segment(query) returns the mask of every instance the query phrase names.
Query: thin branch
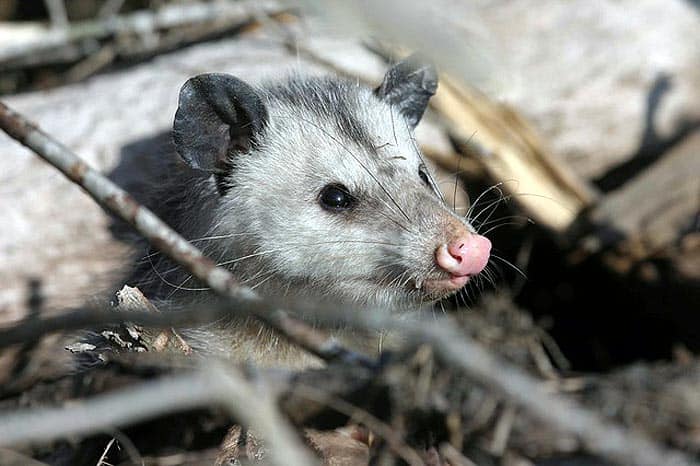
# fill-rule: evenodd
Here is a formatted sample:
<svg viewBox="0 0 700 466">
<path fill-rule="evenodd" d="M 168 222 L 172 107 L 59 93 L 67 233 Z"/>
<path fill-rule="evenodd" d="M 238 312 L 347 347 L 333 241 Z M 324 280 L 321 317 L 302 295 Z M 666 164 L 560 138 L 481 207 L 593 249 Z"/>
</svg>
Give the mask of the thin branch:
<svg viewBox="0 0 700 466">
<path fill-rule="evenodd" d="M 108 443 L 103 451 L 103 452 L 99 459 L 98 458 L 97 466 L 105 466 L 105 462 L 109 451 L 113 445 L 116 441 L 117 440 L 113 437 Z"/>
<path fill-rule="evenodd" d="M 52 27 L 56 29 L 61 29 L 65 28 L 69 25 L 67 12 L 64 0 L 44 0 L 45 5 L 48 11 Z"/>
<path fill-rule="evenodd" d="M 97 17 L 101 20 L 105 20 L 109 19 L 118 14 L 119 11 L 122 7 L 126 0 L 106 0 L 100 8 L 98 12 Z"/>
<path fill-rule="evenodd" d="M 355 362 L 365 360 L 362 356 L 348 350 L 307 324 L 291 317 L 284 311 L 276 308 L 264 301 L 250 288 L 239 285 L 233 275 L 226 269 L 219 267 L 149 210 L 139 204 L 125 191 L 86 164 L 83 160 L 17 113 L 0 102 L 0 128 L 59 170 L 72 181 L 80 186 L 98 203 L 108 211 L 118 216 L 132 226 L 160 251 L 180 265 L 222 297 L 226 298 L 233 309 L 242 308 L 304 349 L 325 360 L 342 360 Z"/>
</svg>

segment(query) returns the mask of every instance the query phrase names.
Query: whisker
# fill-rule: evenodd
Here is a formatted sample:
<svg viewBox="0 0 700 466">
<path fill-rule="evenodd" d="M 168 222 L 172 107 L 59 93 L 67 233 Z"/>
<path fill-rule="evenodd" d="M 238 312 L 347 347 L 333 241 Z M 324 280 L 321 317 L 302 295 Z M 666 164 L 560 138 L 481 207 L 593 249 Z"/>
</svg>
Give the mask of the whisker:
<svg viewBox="0 0 700 466">
<path fill-rule="evenodd" d="M 485 190 L 478 196 L 474 202 L 470 207 L 465 216 L 470 222 L 472 220 L 470 216 L 476 206 L 483 196 L 490 192 L 491 190 L 495 189 L 499 189 L 503 184 L 503 182 L 496 183 L 498 184 L 493 185 Z"/>
<path fill-rule="evenodd" d="M 151 263 L 153 272 L 156 274 L 161 281 L 163 283 L 178 290 L 191 291 L 205 291 L 210 289 L 209 287 L 199 288 L 193 288 L 183 287 L 179 285 L 173 283 L 168 280 L 160 273 L 152 262 Z"/>
<path fill-rule="evenodd" d="M 330 241 L 326 241 L 309 243 L 287 243 L 282 247 L 256 252 L 229 260 L 217 263 L 218 266 L 230 265 L 249 259 L 286 250 L 290 247 L 309 247 L 330 244 L 343 244 L 348 243 L 371 244 L 386 246 L 401 247 L 401 245 L 394 243 L 378 241 L 362 240 L 334 240 Z"/>
<path fill-rule="evenodd" d="M 527 279 L 527 275 L 519 268 L 513 264 L 509 261 L 497 255 L 491 253 L 491 257 L 498 260 L 512 268 L 514 270 L 524 278 Z"/>
<path fill-rule="evenodd" d="M 288 248 L 277 248 L 258 252 L 238 257 L 234 259 L 224 261 L 217 263 L 217 266 L 222 266 L 234 264 L 241 262 L 241 261 L 269 254 L 286 250 Z"/>
<path fill-rule="evenodd" d="M 181 289 L 185 289 L 184 284 L 188 282 L 193 276 L 194 275 L 188 274 L 188 276 L 181 282 L 179 286 L 171 291 L 166 298 L 166 299 L 170 299 L 174 293 Z M 218 260 L 219 262 L 226 253 L 227 253 L 229 247 L 225 247 L 219 254 Z M 172 271 L 170 272 L 180 269 L 180 268 L 181 267 L 177 266 L 169 270 Z"/>
<path fill-rule="evenodd" d="M 265 270 L 261 270 L 250 278 L 247 279 L 241 283 L 245 284 L 249 283 L 253 281 L 264 275 L 266 277 L 261 280 L 253 285 L 250 285 L 250 289 L 253 290 L 258 287 L 269 281 L 273 277 L 277 274 L 277 270 L 273 269 L 267 269 Z"/>
<path fill-rule="evenodd" d="M 252 288 L 253 290 L 262 285 L 271 279 L 275 276 L 277 272 L 274 270 L 268 274 L 267 277 L 255 284 L 250 286 L 251 290 Z"/>
<path fill-rule="evenodd" d="M 552 197 L 541 194 L 533 193 L 514 193 L 509 196 L 513 197 L 522 196 L 534 197 L 543 199 L 548 200 L 554 203 L 568 211 L 573 213 L 572 209 L 566 206 L 566 204 Z"/>
<path fill-rule="evenodd" d="M 503 280 L 504 277 L 501 269 L 495 263 L 491 262 L 489 262 L 486 267 L 486 270 L 488 270 L 490 275 L 494 276 L 494 285 L 495 287 L 495 282 L 499 280 Z"/>
<path fill-rule="evenodd" d="M 446 310 L 444 306 L 444 302 L 441 300 L 440 299 L 439 304 L 443 315 L 445 315 L 447 314 Z"/>
<path fill-rule="evenodd" d="M 393 135 L 396 147 L 398 147 L 398 143 L 395 126 L 395 121 L 393 111 L 393 107 L 391 104 L 389 107 Z"/>
<path fill-rule="evenodd" d="M 548 200 L 555 203 L 559 206 L 565 208 L 567 211 L 572 212 L 572 210 L 566 206 L 563 202 L 559 201 L 553 197 L 535 193 L 512 193 L 504 196 L 501 192 L 501 197 L 493 201 L 483 208 L 480 214 L 470 220 L 469 215 L 471 212 L 471 208 L 467 213 L 466 218 L 471 222 L 487 209 L 493 205 L 501 202 L 510 200 L 517 197 L 534 197 Z M 504 183 L 502 182 L 491 187 L 482 194 L 484 194 L 495 187 Z M 476 207 L 476 203 L 481 196 L 481 194 L 472 207 Z M 534 224 L 534 220 L 528 218 L 528 221 Z"/>
<path fill-rule="evenodd" d="M 217 240 L 240 236 L 250 236 L 254 233 L 245 232 L 243 233 L 233 233 L 217 235 L 206 236 L 198 238 L 191 239 L 187 240 L 192 243 L 200 243 L 200 242 Z M 137 264 L 143 264 L 147 259 L 163 254 L 159 251 L 155 251 L 151 253 L 140 258 Z M 212 227 L 213 230 L 216 227 Z"/>
<path fill-rule="evenodd" d="M 518 222 L 504 222 L 493 226 L 484 232 L 482 233 L 477 232 L 482 235 L 487 235 L 491 232 L 499 228 L 506 226 L 517 226 L 521 224 Z"/>
<path fill-rule="evenodd" d="M 507 215 L 502 217 L 501 217 L 488 221 L 480 222 L 476 222 L 480 228 L 490 224 L 505 220 L 519 220 L 524 221 L 530 223 L 535 223 L 531 218 L 524 215 Z"/>
<path fill-rule="evenodd" d="M 492 216 L 496 211 L 499 203 L 494 203 L 494 204 L 486 218 L 484 220 L 485 223 L 488 223 Z"/>
<path fill-rule="evenodd" d="M 481 272 L 482 273 L 478 276 L 484 281 L 488 281 L 494 288 L 496 288 L 496 284 L 494 279 L 491 274 L 491 271 L 486 268 Z"/>
<path fill-rule="evenodd" d="M 504 196 L 502 190 L 499 188 L 497 188 L 499 195 L 498 199 L 490 202 L 485 207 L 480 210 L 478 214 L 469 219 L 471 222 L 475 221 L 485 212 L 490 209 L 492 209 L 490 213 L 487 217 L 485 221 L 489 219 L 496 209 L 500 203 L 504 201 L 509 199 L 511 197 Z"/>
<path fill-rule="evenodd" d="M 464 157 L 459 157 L 457 171 L 454 176 L 454 180 L 453 203 L 453 211 L 456 211 L 456 199 L 458 183 L 459 177 L 461 173 L 460 166 L 461 168 L 461 162 Z M 471 140 L 475 135 L 477 131 L 475 130 L 465 143 L 467 146 L 471 141 Z"/>
</svg>

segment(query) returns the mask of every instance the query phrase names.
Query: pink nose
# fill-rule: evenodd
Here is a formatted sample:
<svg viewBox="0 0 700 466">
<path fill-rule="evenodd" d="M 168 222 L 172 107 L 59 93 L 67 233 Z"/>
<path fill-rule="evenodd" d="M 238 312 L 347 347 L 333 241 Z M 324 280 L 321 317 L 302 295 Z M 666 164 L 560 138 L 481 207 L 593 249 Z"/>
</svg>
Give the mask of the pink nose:
<svg viewBox="0 0 700 466">
<path fill-rule="evenodd" d="M 491 247 L 491 242 L 486 238 L 476 234 L 467 234 L 453 240 L 447 244 L 443 244 L 436 250 L 436 261 L 437 265 L 454 276 L 472 276 L 481 272 L 485 267 L 489 258 Z"/>
</svg>

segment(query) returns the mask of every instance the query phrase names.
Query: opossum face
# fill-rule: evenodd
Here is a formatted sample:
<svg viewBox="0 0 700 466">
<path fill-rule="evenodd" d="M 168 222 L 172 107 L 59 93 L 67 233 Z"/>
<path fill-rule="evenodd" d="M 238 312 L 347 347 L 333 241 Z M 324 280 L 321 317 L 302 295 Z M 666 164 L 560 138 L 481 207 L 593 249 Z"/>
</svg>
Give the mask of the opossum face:
<svg viewBox="0 0 700 466">
<path fill-rule="evenodd" d="M 231 267 L 247 284 L 271 294 L 287 293 L 316 301 L 396 308 L 430 302 L 456 292 L 485 267 L 489 257 L 490 241 L 476 234 L 468 223 L 447 208 L 415 142 L 413 132 L 437 86 L 435 70 L 404 61 L 390 70 L 380 87 L 374 90 L 336 79 L 297 78 L 258 91 L 230 76 L 206 75 L 193 79 L 184 87 L 175 124 L 175 140 L 179 153 L 194 167 L 214 172 L 221 197 L 215 212 L 211 212 L 211 232 L 222 237 L 221 262 Z"/>
</svg>

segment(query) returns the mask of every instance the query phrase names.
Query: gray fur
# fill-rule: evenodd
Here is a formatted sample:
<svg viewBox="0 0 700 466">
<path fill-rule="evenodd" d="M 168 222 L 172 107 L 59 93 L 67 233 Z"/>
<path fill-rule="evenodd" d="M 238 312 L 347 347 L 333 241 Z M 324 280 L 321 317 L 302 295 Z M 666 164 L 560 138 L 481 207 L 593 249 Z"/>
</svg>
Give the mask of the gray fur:
<svg viewBox="0 0 700 466">
<path fill-rule="evenodd" d="M 419 286 L 426 278 L 446 278 L 434 265 L 434 250 L 465 222 L 444 205 L 432 179 L 427 185 L 418 174 L 424 164 L 412 134 L 414 122 L 406 118 L 394 92 L 389 99 L 365 87 L 337 78 L 314 78 L 295 76 L 283 82 L 259 87 L 255 91 L 266 109 L 267 121 L 249 152 L 233 154 L 229 171 L 220 177 L 225 190 L 217 189 L 216 178 L 171 159 L 150 204 L 158 214 L 218 263 L 232 270 L 240 281 L 263 294 L 322 303 L 340 303 L 363 308 L 413 309 L 442 297 L 424 292 Z M 251 322 L 234 321 L 190 332 L 190 336 L 213 351 L 224 351 L 237 358 L 292 365 L 300 362 L 299 355 Z M 211 299 L 209 292 L 168 261 L 155 254 L 143 259 L 132 281 L 148 295 L 178 305 Z M 329 183 L 343 183 L 358 200 L 356 207 L 346 212 L 329 212 L 318 206 L 319 191 Z"/>
</svg>

